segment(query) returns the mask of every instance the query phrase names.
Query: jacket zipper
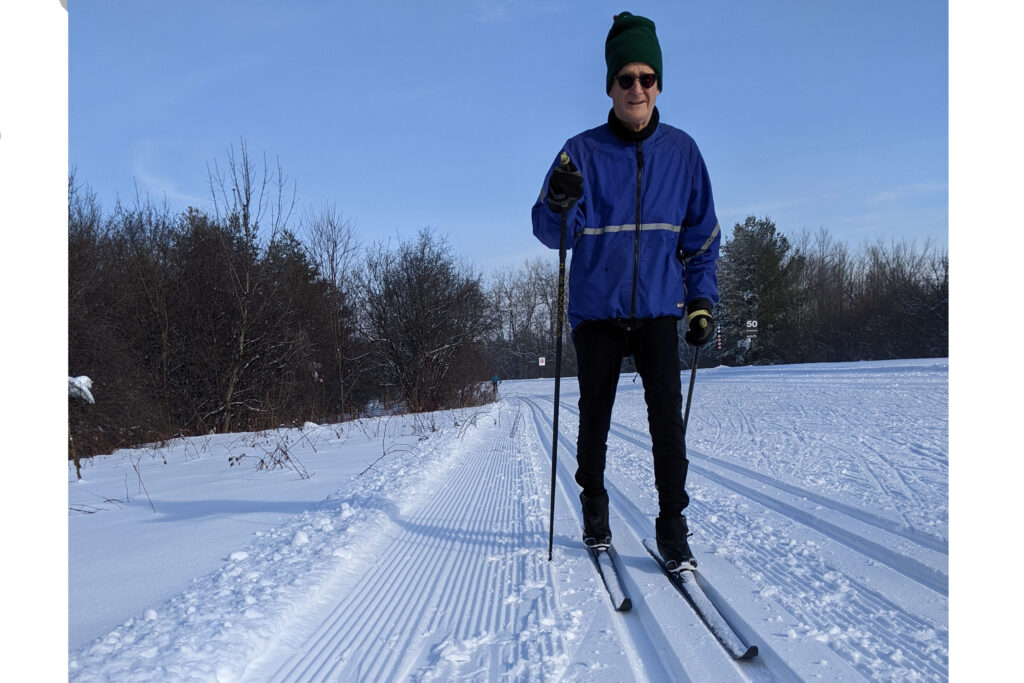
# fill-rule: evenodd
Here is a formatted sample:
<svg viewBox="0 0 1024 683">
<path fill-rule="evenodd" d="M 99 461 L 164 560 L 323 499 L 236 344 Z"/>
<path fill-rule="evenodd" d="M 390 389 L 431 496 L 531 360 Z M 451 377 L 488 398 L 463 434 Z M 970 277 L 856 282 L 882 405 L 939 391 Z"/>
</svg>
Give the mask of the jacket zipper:
<svg viewBox="0 0 1024 683">
<path fill-rule="evenodd" d="M 642 210 L 642 197 L 641 192 L 644 161 L 641 146 L 643 141 L 637 141 L 637 169 L 635 235 L 634 244 L 634 265 L 632 287 L 631 312 L 630 317 L 631 321 L 635 321 L 636 315 L 636 306 L 638 282 L 639 258 L 639 242 L 641 230 Z"/>
</svg>

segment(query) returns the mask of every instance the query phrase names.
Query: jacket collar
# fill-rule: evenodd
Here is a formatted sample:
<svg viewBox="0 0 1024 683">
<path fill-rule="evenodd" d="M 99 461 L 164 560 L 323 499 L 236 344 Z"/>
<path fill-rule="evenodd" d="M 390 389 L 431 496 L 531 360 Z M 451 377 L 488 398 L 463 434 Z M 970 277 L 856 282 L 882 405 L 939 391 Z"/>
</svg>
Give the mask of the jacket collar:
<svg viewBox="0 0 1024 683">
<path fill-rule="evenodd" d="M 608 124 L 615 135 L 621 140 L 628 143 L 634 143 L 643 141 L 653 135 L 658 125 L 660 118 L 659 112 L 657 107 L 655 107 L 648 125 L 640 131 L 633 131 L 628 129 L 614 114 L 614 109 L 610 110 L 608 116 Z"/>
</svg>

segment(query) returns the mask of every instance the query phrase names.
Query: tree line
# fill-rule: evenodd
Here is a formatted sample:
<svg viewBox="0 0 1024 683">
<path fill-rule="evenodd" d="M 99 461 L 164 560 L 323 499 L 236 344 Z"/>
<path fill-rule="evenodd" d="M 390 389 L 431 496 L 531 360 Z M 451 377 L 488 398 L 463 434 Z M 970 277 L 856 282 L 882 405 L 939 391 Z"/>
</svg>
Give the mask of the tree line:
<svg viewBox="0 0 1024 683">
<path fill-rule="evenodd" d="M 230 151 L 223 169 L 216 164 L 208 173 L 212 207 L 175 213 L 143 196 L 117 205 L 106 215 L 93 192 L 72 174 L 69 180 L 68 253 L 69 375 L 91 376 L 96 405 L 68 404 L 72 451 L 78 458 L 181 435 L 266 429 L 308 421 L 331 422 L 392 411 L 418 412 L 481 404 L 494 399 L 489 380 L 552 377 L 557 327 L 557 259 L 536 259 L 486 275 L 458 256 L 446 238 L 426 227 L 408 239 L 362 244 L 353 224 L 330 205 L 295 216 L 295 195 L 280 167 L 252 158 L 243 141 L 239 154 Z M 721 303 L 715 311 L 723 342 L 704 354 L 704 363 L 782 363 L 947 355 L 948 259 L 931 247 L 900 243 L 867 246 L 855 254 L 824 231 L 790 242 L 769 219 L 750 217 L 724 242 L 720 264 Z M 562 374 L 575 375 L 575 356 L 566 325 Z M 756 336 L 748 335 L 751 320 L 757 320 Z"/>
<path fill-rule="evenodd" d="M 938 357 L 948 356 L 948 253 L 929 241 L 921 245 L 904 240 L 866 244 L 855 252 L 822 229 L 815 233 L 803 232 L 792 241 L 778 230 L 772 219 L 751 216 L 734 226 L 732 236 L 723 244 L 719 267 L 721 301 L 715 312 L 722 336 L 721 351 L 716 343 L 707 360 L 729 365 L 774 364 Z"/>
</svg>

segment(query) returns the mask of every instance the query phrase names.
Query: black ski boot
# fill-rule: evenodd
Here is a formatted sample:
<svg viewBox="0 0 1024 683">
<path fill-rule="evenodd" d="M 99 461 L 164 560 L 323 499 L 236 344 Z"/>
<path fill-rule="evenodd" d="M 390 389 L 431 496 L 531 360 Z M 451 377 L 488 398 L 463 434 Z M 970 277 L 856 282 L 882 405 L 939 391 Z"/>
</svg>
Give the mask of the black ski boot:
<svg viewBox="0 0 1024 683">
<path fill-rule="evenodd" d="M 689 532 L 685 516 L 680 515 L 675 517 L 657 517 L 656 522 L 656 538 L 658 550 L 662 557 L 669 572 L 676 573 L 689 569 L 696 569 L 697 563 L 687 541 Z"/>
<path fill-rule="evenodd" d="M 581 492 L 580 497 L 582 505 L 582 513 L 584 522 L 583 539 L 585 545 L 590 548 L 601 549 L 607 549 L 611 543 L 611 536 L 608 513 L 609 501 L 607 491 L 590 498 Z"/>
</svg>

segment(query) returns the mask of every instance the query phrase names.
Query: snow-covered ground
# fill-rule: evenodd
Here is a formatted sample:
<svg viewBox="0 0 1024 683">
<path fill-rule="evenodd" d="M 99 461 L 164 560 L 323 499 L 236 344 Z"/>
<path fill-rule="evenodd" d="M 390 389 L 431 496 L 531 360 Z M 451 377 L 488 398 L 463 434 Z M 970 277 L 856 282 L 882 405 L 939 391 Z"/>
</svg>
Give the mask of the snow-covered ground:
<svg viewBox="0 0 1024 683">
<path fill-rule="evenodd" d="M 609 441 L 608 472 L 614 538 L 634 607 L 627 613 L 615 613 L 579 537 L 580 520 L 574 482 L 577 383 L 562 381 L 553 562 L 547 560 L 553 381 L 504 382 L 500 402 L 483 408 L 260 433 L 199 437 L 92 459 L 77 482 L 69 467 L 69 678 L 76 681 L 683 680 L 945 680 L 949 678 L 948 499 L 948 361 L 930 360 L 700 370 L 689 429 L 691 539 L 709 595 L 726 605 L 741 635 L 761 649 L 758 658 L 738 664 L 729 658 L 643 549 L 641 539 L 652 535 L 656 503 L 642 386 L 632 374 L 621 378 Z M 285 469 L 260 469 L 274 454 L 290 456 Z"/>
</svg>

